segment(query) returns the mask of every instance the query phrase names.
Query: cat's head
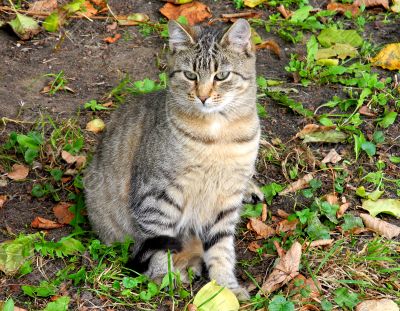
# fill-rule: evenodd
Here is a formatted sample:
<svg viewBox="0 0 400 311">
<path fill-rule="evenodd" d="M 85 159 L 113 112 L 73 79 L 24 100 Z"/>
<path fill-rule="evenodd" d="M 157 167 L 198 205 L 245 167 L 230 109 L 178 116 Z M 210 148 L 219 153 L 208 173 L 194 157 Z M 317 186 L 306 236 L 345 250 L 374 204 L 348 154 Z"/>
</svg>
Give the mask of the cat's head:
<svg viewBox="0 0 400 311">
<path fill-rule="evenodd" d="M 255 56 L 254 47 L 251 41 L 251 29 L 249 23 L 243 19 L 238 19 L 225 33 L 211 27 L 199 28 L 195 27 L 191 28 L 184 27 L 174 21 L 170 21 L 168 25 L 170 38 L 169 43 L 171 53 L 169 61 L 170 93 L 174 104 L 190 113 L 202 114 L 239 112 L 246 108 L 252 108 L 255 104 L 256 87 L 255 82 L 256 71 L 255 66 Z"/>
</svg>

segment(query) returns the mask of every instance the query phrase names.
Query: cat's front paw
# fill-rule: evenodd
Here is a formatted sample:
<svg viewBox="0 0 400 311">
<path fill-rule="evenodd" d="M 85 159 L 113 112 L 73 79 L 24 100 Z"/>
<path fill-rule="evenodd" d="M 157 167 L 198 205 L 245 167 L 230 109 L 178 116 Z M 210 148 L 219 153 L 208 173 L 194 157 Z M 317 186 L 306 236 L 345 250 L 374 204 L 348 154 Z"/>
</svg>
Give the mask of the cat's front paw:
<svg viewBox="0 0 400 311">
<path fill-rule="evenodd" d="M 233 288 L 231 289 L 234 294 L 235 294 L 239 301 L 245 301 L 250 300 L 250 296 L 251 297 L 249 293 L 244 287 L 239 286 L 235 288 Z"/>
<path fill-rule="evenodd" d="M 255 204 L 256 204 L 263 201 L 264 199 L 264 195 L 263 193 L 256 183 L 251 180 L 248 183 L 246 191 L 244 194 L 243 201 L 244 203 Z"/>
</svg>

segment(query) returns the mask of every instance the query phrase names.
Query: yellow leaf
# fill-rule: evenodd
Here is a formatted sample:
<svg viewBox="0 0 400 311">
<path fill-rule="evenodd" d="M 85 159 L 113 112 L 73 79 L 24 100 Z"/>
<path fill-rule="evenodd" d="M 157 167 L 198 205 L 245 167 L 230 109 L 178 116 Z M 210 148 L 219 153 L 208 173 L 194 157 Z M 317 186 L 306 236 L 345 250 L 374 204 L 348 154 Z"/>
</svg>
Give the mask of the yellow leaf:
<svg viewBox="0 0 400 311">
<path fill-rule="evenodd" d="M 198 311 L 228 310 L 233 311 L 239 310 L 239 303 L 236 297 L 232 291 L 217 284 L 215 280 L 212 281 L 203 286 L 200 290 L 196 295 L 194 299 L 193 303 L 197 308 Z"/>
<path fill-rule="evenodd" d="M 391 9 L 393 12 L 400 13 L 400 0 L 394 0 Z"/>
<path fill-rule="evenodd" d="M 251 8 L 253 8 L 261 4 L 267 0 L 244 0 L 245 7 L 246 6 L 247 6 Z"/>
<path fill-rule="evenodd" d="M 394 43 L 390 44 L 387 44 L 371 61 L 372 65 L 377 66 L 379 66 L 385 69 L 394 70 L 400 70 L 400 43 Z"/>
</svg>

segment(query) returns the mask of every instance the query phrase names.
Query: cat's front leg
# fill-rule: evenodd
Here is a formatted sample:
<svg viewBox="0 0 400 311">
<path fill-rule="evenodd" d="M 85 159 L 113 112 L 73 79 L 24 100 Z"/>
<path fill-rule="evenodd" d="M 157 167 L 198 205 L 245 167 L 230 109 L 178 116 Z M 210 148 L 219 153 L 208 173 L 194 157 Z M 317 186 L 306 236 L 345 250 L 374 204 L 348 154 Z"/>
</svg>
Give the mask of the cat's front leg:
<svg viewBox="0 0 400 311">
<path fill-rule="evenodd" d="M 234 230 L 230 230 L 226 231 L 221 231 L 208 235 L 204 242 L 204 251 L 205 249 L 204 260 L 209 273 L 210 280 L 215 280 L 219 285 L 224 286 L 232 290 L 239 300 L 248 300 L 250 296 L 247 290 L 240 286 L 235 276 L 235 266 L 236 260 L 235 260 L 234 237 Z"/>
</svg>

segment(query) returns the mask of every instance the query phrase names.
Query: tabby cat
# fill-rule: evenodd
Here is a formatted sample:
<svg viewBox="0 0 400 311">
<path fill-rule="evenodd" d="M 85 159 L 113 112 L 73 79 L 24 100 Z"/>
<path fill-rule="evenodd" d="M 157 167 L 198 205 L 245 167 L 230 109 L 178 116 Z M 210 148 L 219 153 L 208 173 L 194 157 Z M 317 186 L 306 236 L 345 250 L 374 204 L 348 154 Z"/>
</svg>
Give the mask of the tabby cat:
<svg viewBox="0 0 400 311">
<path fill-rule="evenodd" d="M 145 95 L 130 100 L 114 113 L 85 177 L 86 202 L 91 225 L 105 243 L 124 240 L 127 236 L 134 239 L 133 256 L 133 269 L 146 274 L 153 279 L 159 279 L 167 273 L 168 249 L 173 253 L 173 268 L 183 270 L 189 265 L 198 273 L 204 260 L 210 278 L 229 288 L 241 299 L 249 299 L 249 293 L 239 285 L 234 273 L 235 263 L 234 235 L 244 197 L 253 186 L 251 179 L 254 172 L 260 134 L 259 121 L 256 108 L 255 56 L 250 27 L 246 20 L 238 19 L 225 33 L 212 27 L 198 28 L 186 28 L 173 21 L 168 23 L 170 52 L 169 59 L 169 87 L 167 91 Z"/>
</svg>

